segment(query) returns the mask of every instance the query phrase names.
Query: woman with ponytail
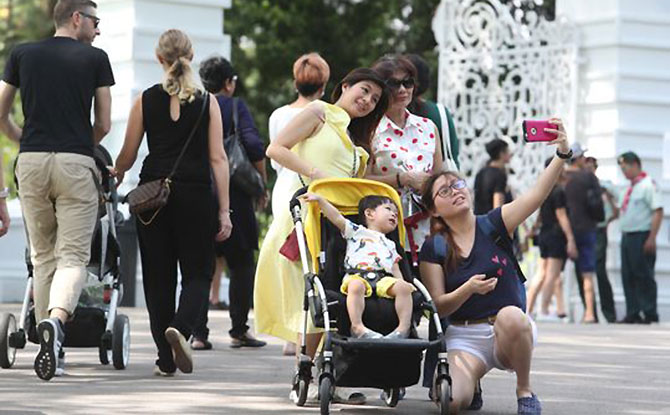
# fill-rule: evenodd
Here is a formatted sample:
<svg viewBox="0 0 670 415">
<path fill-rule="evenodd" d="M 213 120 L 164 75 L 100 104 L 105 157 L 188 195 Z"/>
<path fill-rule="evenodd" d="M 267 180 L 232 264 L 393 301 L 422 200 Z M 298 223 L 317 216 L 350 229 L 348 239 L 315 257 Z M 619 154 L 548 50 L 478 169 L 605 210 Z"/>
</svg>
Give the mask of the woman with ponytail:
<svg viewBox="0 0 670 415">
<path fill-rule="evenodd" d="M 449 413 L 457 413 L 471 404 L 476 384 L 492 368 L 513 371 L 517 377 L 517 390 L 518 414 L 541 414 L 541 405 L 530 384 L 530 370 L 532 353 L 537 333 L 535 324 L 524 312 L 525 306 L 516 259 L 511 253 L 511 242 L 509 235 L 540 206 L 552 190 L 562 171 L 566 160 L 571 156 L 561 121 L 552 118 L 555 128 L 544 130 L 558 137 L 550 143 L 557 146 L 556 156 L 539 178 L 535 186 L 515 200 L 480 216 L 474 215 L 472 198 L 464 180 L 456 172 L 440 172 L 433 175 L 425 182 L 421 200 L 431 214 L 433 235 L 424 242 L 420 255 L 420 274 L 433 299 L 441 317 L 449 317 L 450 324 L 446 331 L 447 350 L 452 380 L 452 400 Z"/>
<path fill-rule="evenodd" d="M 227 240 L 232 230 L 228 197 L 229 171 L 227 158 L 223 147 L 221 114 L 216 99 L 209 94 L 198 89 L 192 77 L 191 61 L 193 54 L 191 42 L 184 32 L 173 29 L 162 33 L 155 54 L 165 73 L 164 81 L 144 91 L 135 101 L 131 110 L 124 143 L 113 171 L 120 184 L 124 175 L 134 164 L 143 136 L 147 134 L 148 154 L 144 160 L 140 174 L 140 184 L 166 178 L 176 164 L 179 153 L 185 148 L 184 154 L 171 180 L 169 197 L 166 205 L 154 212 L 143 213 L 136 219 L 142 264 L 143 282 L 152 335 L 158 350 L 158 355 L 154 375 L 173 376 L 178 368 L 184 373 L 191 373 L 193 364 L 187 340 L 191 335 L 196 321 L 207 300 L 214 263 L 214 240 Z M 177 263 L 181 271 L 181 290 L 179 306 L 174 307 L 177 281 Z"/>
</svg>

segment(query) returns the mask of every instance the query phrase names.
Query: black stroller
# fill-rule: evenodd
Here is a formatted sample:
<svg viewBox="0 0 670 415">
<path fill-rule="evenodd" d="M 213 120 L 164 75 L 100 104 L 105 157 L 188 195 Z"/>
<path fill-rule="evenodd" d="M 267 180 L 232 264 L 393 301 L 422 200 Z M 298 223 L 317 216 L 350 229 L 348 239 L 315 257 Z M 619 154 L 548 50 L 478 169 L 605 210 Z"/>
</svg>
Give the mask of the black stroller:
<svg viewBox="0 0 670 415">
<path fill-rule="evenodd" d="M 122 287 L 119 277 L 120 251 L 117 236 L 117 229 L 124 217 L 117 210 L 118 197 L 114 180 L 106 168 L 114 162 L 104 146 L 96 146 L 94 153 L 94 158 L 102 179 L 100 183 L 94 176 L 101 200 L 98 218 L 91 245 L 91 258 L 87 267 L 88 277 L 72 319 L 65 324 L 65 338 L 64 347 L 98 347 L 99 359 L 104 366 L 110 363 L 117 369 L 125 369 L 129 361 L 130 343 L 130 326 L 128 316 L 116 312 L 122 296 Z M 26 261 L 28 276 L 21 312 L 18 323 L 13 313 L 0 313 L 0 368 L 11 368 L 15 361 L 16 351 L 25 347 L 27 340 L 38 343 L 34 305 L 32 295 L 33 271 L 28 244 L 26 251 Z"/>
<path fill-rule="evenodd" d="M 417 279 L 413 279 L 406 258 L 401 261 L 400 266 L 404 278 L 418 289 L 413 296 L 414 305 L 413 322 L 409 339 L 398 340 L 358 339 L 350 337 L 350 323 L 346 307 L 346 297 L 338 291 L 344 274 L 344 260 L 346 244 L 338 229 L 322 216 L 317 204 L 309 204 L 303 232 L 300 203 L 297 197 L 307 191 L 318 194 L 329 200 L 340 212 L 351 220 L 356 221 L 358 203 L 362 197 L 373 194 L 387 196 L 400 205 L 398 193 L 388 185 L 378 182 L 360 179 L 327 179 L 316 181 L 296 193 L 289 204 L 296 228 L 305 282 L 303 339 L 298 367 L 292 386 L 298 407 L 305 404 L 309 384 L 312 378 L 312 360 L 306 355 L 305 336 L 310 313 L 315 326 L 325 329 L 318 381 L 321 414 L 328 414 L 335 386 L 379 388 L 385 390 L 385 403 L 392 408 L 397 405 L 401 388 L 417 384 L 420 376 L 423 351 L 427 348 L 439 344 L 441 348 L 434 382 L 435 398 L 443 414 L 447 414 L 451 397 L 451 379 L 449 375 L 446 348 L 437 312 L 428 291 Z M 392 332 L 398 323 L 393 300 L 373 297 L 367 298 L 363 318 L 367 327 L 383 334 Z M 438 339 L 431 342 L 417 336 L 416 325 L 425 312 L 434 320 L 438 329 Z M 398 229 L 389 237 L 396 242 L 399 254 L 404 252 L 405 230 L 400 217 Z M 311 260 L 312 271 L 308 268 Z"/>
</svg>

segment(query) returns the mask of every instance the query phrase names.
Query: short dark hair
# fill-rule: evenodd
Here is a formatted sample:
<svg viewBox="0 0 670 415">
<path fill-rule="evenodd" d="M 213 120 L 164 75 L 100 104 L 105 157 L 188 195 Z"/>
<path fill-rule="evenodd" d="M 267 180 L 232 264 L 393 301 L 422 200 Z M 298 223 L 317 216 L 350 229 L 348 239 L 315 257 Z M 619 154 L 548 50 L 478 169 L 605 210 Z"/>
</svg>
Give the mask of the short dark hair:
<svg viewBox="0 0 670 415">
<path fill-rule="evenodd" d="M 490 141 L 485 145 L 485 149 L 491 159 L 492 160 L 498 160 L 503 151 L 507 150 L 509 146 L 507 142 L 501 139 L 496 138 Z"/>
<path fill-rule="evenodd" d="M 235 73 L 234 68 L 228 60 L 221 56 L 213 56 L 202 62 L 200 66 L 199 73 L 202 83 L 206 90 L 211 93 L 217 93 L 224 87 L 224 83 L 234 77 Z"/>
<path fill-rule="evenodd" d="M 417 78 L 417 69 L 411 61 L 405 57 L 398 55 L 385 55 L 379 59 L 373 64 L 372 69 L 381 77 L 384 82 L 388 82 L 395 72 L 399 71 L 403 71 L 416 80 Z"/>
<path fill-rule="evenodd" d="M 54 22 L 56 27 L 61 27 L 68 23 L 74 12 L 79 11 L 84 7 L 92 7 L 97 9 L 97 5 L 94 1 L 88 0 L 59 0 L 55 6 L 53 12 L 53 16 Z"/>
<path fill-rule="evenodd" d="M 379 206 L 385 204 L 391 204 L 397 207 L 392 199 L 386 196 L 376 195 L 369 195 L 364 197 L 359 201 L 358 208 L 358 214 L 360 223 L 367 226 L 365 211 L 369 209 L 375 209 Z"/>
<path fill-rule="evenodd" d="M 637 164 L 640 168 L 641 166 L 641 161 L 637 154 L 631 151 L 629 151 L 622 154 L 618 157 L 618 162 L 620 163 L 633 164 Z"/>
<path fill-rule="evenodd" d="M 586 157 L 585 162 L 588 163 L 593 163 L 596 168 L 598 167 L 598 163 L 596 158 L 594 157 Z"/>
<path fill-rule="evenodd" d="M 408 54 L 404 56 L 413 64 L 416 69 L 417 73 L 417 84 L 414 91 L 414 95 L 418 97 L 425 93 L 430 86 L 430 76 L 431 70 L 427 63 L 420 55 L 416 54 Z"/>
</svg>

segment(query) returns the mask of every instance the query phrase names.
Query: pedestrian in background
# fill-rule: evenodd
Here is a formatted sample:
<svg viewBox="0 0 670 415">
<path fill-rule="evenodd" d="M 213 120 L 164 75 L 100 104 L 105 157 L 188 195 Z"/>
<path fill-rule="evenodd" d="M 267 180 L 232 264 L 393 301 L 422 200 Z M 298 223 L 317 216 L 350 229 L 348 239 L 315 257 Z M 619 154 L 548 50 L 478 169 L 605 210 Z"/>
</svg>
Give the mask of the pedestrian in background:
<svg viewBox="0 0 670 415">
<path fill-rule="evenodd" d="M 585 309 L 582 323 L 596 323 L 594 290 L 593 283 L 596 266 L 596 225 L 599 220 L 595 218 L 590 209 L 588 197 L 589 193 L 596 193 L 600 196 L 600 185 L 596 176 L 585 168 L 585 151 L 578 142 L 571 147 L 572 153 L 570 164 L 566 170 L 566 183 L 565 188 L 568 213 L 579 256 L 575 262 L 577 279 Z"/>
<path fill-rule="evenodd" d="M 431 86 L 430 82 L 431 76 L 430 68 L 425 60 L 420 56 L 416 54 L 409 54 L 404 56 L 415 66 L 417 73 L 417 84 L 414 91 L 412 101 L 408 108 L 410 112 L 418 116 L 430 119 L 437 127 L 441 141 L 441 153 L 444 165 L 449 164 L 448 169 L 456 171 L 460 169 L 459 156 L 460 145 L 451 113 L 443 104 L 428 100 L 422 97 Z"/>
<path fill-rule="evenodd" d="M 654 180 L 643 170 L 640 158 L 633 152 L 629 151 L 619 156 L 618 163 L 625 177 L 630 181 L 630 185 L 620 201 L 620 228 L 622 233 L 621 250 L 622 269 L 621 273 L 626 303 L 626 315 L 622 321 L 624 323 L 653 323 L 659 321 L 657 306 L 657 285 L 655 279 L 656 240 L 663 216 L 663 210 L 661 192 Z"/>
<path fill-rule="evenodd" d="M 228 268 L 230 277 L 229 294 L 229 313 L 232 325 L 229 334 L 231 338 L 231 347 L 263 347 L 266 343 L 257 339 L 249 333 L 248 316 L 251 306 L 254 278 L 256 268 L 255 253 L 258 249 L 259 229 L 255 214 L 254 199 L 235 183 L 231 183 L 229 197 L 233 229 L 229 238 L 215 244 L 216 262 L 213 278 L 212 287 L 221 280 L 224 267 Z M 223 57 L 215 56 L 202 62 L 199 71 L 204 88 L 214 95 L 220 108 L 224 133 L 220 138 L 222 143 L 225 137 L 230 137 L 235 129 L 250 161 L 267 183 L 265 164 L 265 149 L 251 115 L 244 101 L 238 98 L 233 98 L 237 80 L 237 76 L 230 62 Z M 208 339 L 207 315 L 210 303 L 206 303 L 201 311 L 197 324 L 193 332 L 191 347 L 197 350 L 207 350 L 213 348 Z M 233 105 L 237 106 L 239 125 L 234 125 L 233 112 Z M 216 296 L 218 301 L 218 284 L 216 284 Z M 263 208 L 266 200 L 259 201 Z"/>
<path fill-rule="evenodd" d="M 596 237 L 596 274 L 601 310 L 607 322 L 614 323 L 617 319 L 612 287 L 607 274 L 607 253 L 608 239 L 607 230 L 609 223 L 618 218 L 619 212 L 614 196 L 614 191 L 613 184 L 608 181 L 599 180 L 602 194 L 605 216 L 604 220 L 597 224 Z M 593 157 L 587 157 L 585 161 L 586 168 L 595 175 L 598 167 L 597 160 Z M 597 312 L 594 315 L 597 321 Z"/>
<path fill-rule="evenodd" d="M 477 215 L 485 214 L 498 207 L 513 200 L 511 192 L 507 183 L 507 176 L 506 167 L 510 162 L 512 155 L 509 149 L 508 143 L 501 139 L 497 138 L 490 141 L 485 145 L 485 149 L 490 158 L 482 169 L 477 174 L 475 178 L 474 189 L 474 213 Z"/>
</svg>

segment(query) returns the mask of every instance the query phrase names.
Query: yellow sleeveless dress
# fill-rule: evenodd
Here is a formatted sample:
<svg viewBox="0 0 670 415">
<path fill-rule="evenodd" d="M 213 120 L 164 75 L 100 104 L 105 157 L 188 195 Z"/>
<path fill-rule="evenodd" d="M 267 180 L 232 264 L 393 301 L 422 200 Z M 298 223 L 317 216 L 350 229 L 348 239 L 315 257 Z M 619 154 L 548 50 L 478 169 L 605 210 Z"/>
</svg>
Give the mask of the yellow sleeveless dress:
<svg viewBox="0 0 670 415">
<path fill-rule="evenodd" d="M 292 262 L 279 253 L 280 248 L 293 229 L 293 223 L 289 210 L 289 202 L 292 195 L 302 186 L 298 174 L 287 169 L 283 169 L 275 184 L 280 190 L 272 193 L 282 198 L 277 206 L 284 206 L 273 219 L 260 250 L 255 278 L 254 296 L 255 322 L 256 331 L 294 342 L 298 333 L 302 332 L 303 322 L 302 308 L 304 289 L 304 281 L 300 261 Z M 325 121 L 321 129 L 314 135 L 298 143 L 292 150 L 297 155 L 331 177 L 363 177 L 369 154 L 360 147 L 355 147 L 347 133 L 350 117 L 343 109 L 337 106 L 321 102 L 324 109 Z M 317 332 L 309 318 L 308 332 Z M 302 177 L 306 184 L 309 179 Z"/>
</svg>

